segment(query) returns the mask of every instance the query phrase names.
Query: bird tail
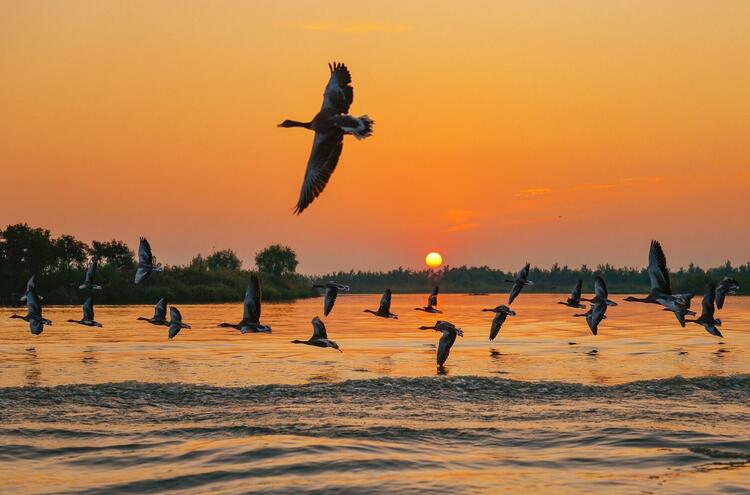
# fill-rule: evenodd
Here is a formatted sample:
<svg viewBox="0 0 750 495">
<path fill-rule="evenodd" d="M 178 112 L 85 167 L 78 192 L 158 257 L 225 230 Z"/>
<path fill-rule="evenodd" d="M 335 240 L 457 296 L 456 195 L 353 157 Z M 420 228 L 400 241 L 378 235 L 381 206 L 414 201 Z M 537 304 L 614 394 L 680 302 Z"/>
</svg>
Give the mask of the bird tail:
<svg viewBox="0 0 750 495">
<path fill-rule="evenodd" d="M 356 139 L 361 140 L 366 138 L 372 135 L 374 121 L 367 115 L 364 115 L 356 118 L 357 123 L 357 127 L 352 130 L 352 134 Z"/>
</svg>

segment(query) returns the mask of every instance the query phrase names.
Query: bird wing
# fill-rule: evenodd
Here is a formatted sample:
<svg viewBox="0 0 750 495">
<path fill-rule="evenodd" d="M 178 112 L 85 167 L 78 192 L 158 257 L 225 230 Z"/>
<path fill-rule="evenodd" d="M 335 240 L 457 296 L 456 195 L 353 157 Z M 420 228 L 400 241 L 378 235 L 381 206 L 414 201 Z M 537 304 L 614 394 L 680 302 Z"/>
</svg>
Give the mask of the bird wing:
<svg viewBox="0 0 750 495">
<path fill-rule="evenodd" d="M 178 324 L 182 322 L 182 318 L 180 312 L 176 307 L 172 306 L 168 309 L 170 309 L 170 323 L 173 324 Z M 170 333 L 171 331 L 171 326 L 170 328 Z"/>
<path fill-rule="evenodd" d="M 82 306 L 83 314 L 83 320 L 92 321 L 94 320 L 94 311 L 93 298 L 89 296 L 85 301 Z"/>
<path fill-rule="evenodd" d="M 152 253 L 150 245 L 146 238 L 142 237 L 141 236 L 140 240 L 138 256 L 139 256 L 139 263 L 146 264 L 150 265 L 152 260 Z"/>
<path fill-rule="evenodd" d="M 312 320 L 313 330 L 313 334 L 312 339 L 327 339 L 327 331 L 325 325 L 322 320 L 316 317 Z"/>
<path fill-rule="evenodd" d="M 37 335 L 41 334 L 43 330 L 44 324 L 41 318 L 30 318 L 29 321 L 30 330 L 32 334 Z"/>
<path fill-rule="evenodd" d="M 30 317 L 41 318 L 42 314 L 42 310 L 40 301 L 38 295 L 32 290 L 26 293 L 27 312 Z"/>
<path fill-rule="evenodd" d="M 433 307 L 438 305 L 438 299 L 439 287 L 435 286 L 432 291 L 428 299 L 428 306 L 433 306 Z"/>
<path fill-rule="evenodd" d="M 716 284 L 710 284 L 707 288 L 704 294 L 702 301 L 702 311 L 701 318 L 709 318 L 713 320 L 714 316 L 715 309 L 714 305 L 714 301 L 716 297 Z"/>
<path fill-rule="evenodd" d="M 171 339 L 175 337 L 180 331 L 182 327 L 179 323 L 171 323 L 169 326 L 168 335 L 169 339 Z M 169 308 L 172 309 L 174 308 Z"/>
<path fill-rule="evenodd" d="M 85 281 L 93 284 L 95 277 L 98 264 L 98 256 L 94 256 L 92 259 L 85 276 Z"/>
<path fill-rule="evenodd" d="M 31 276 L 27 282 L 27 292 L 35 290 L 35 280 L 36 274 L 32 275 Z"/>
<path fill-rule="evenodd" d="M 606 299 L 608 298 L 608 292 L 605 281 L 600 275 L 595 278 L 595 294 L 597 298 Z"/>
<path fill-rule="evenodd" d="M 509 296 L 508 305 L 512 304 L 515 299 L 520 293 L 523 287 L 523 284 L 519 283 L 516 282 L 512 287 Z"/>
<path fill-rule="evenodd" d="M 335 169 L 343 148 L 343 135 L 339 130 L 328 133 L 316 133 L 314 139 L 310 157 L 308 161 L 304 179 L 301 188 L 298 203 L 295 208 L 295 214 L 300 214 L 321 194 Z"/>
<path fill-rule="evenodd" d="M 167 307 L 167 303 L 165 298 L 161 298 L 155 306 L 153 318 L 155 320 L 162 320 L 166 318 Z"/>
<path fill-rule="evenodd" d="M 329 65 L 331 75 L 328 83 L 324 91 L 323 100 L 321 111 L 326 110 L 331 110 L 338 114 L 348 114 L 349 108 L 353 101 L 353 88 L 350 84 L 351 78 L 348 68 L 342 63 L 334 63 Z"/>
<path fill-rule="evenodd" d="M 261 288 L 259 279 L 257 275 L 252 274 L 245 294 L 243 320 L 259 324 L 261 315 Z"/>
<path fill-rule="evenodd" d="M 715 292 L 716 292 L 715 297 L 716 306 L 718 309 L 722 309 L 726 295 L 729 289 L 728 286 L 723 283 L 720 283 L 717 288 Z"/>
<path fill-rule="evenodd" d="M 442 332 L 442 336 L 440 337 L 439 344 L 437 352 L 437 361 L 438 365 L 442 366 L 447 359 L 451 348 L 456 338 L 456 332 L 449 332 L 445 331 L 447 332 Z"/>
<path fill-rule="evenodd" d="M 150 268 L 138 266 L 135 277 L 135 284 L 139 284 L 147 279 L 151 275 L 152 271 Z"/>
<path fill-rule="evenodd" d="M 593 334 L 596 335 L 598 330 L 598 326 L 604 318 L 607 307 L 606 303 L 597 303 L 593 304 L 588 316 L 586 319 Z"/>
<path fill-rule="evenodd" d="M 575 300 L 576 301 L 580 301 L 582 292 L 582 279 L 579 279 L 571 294 L 571 299 Z"/>
<path fill-rule="evenodd" d="M 490 340 L 494 340 L 497 336 L 501 328 L 507 317 L 507 314 L 501 312 L 497 313 L 492 322 L 489 338 Z"/>
<path fill-rule="evenodd" d="M 528 263 L 518 272 L 517 277 L 517 279 L 521 279 L 525 280 L 529 278 L 528 277 L 530 269 L 530 263 Z"/>
<path fill-rule="evenodd" d="M 326 290 L 324 302 L 324 315 L 328 316 L 333 308 L 337 297 L 338 292 L 338 288 L 334 285 L 329 285 Z"/>
<path fill-rule="evenodd" d="M 662 248 L 658 241 L 652 241 L 649 252 L 649 259 L 648 272 L 650 279 L 652 293 L 655 289 L 667 294 L 671 294 L 671 287 L 669 277 L 669 272 L 667 266 L 666 258 Z"/>
<path fill-rule="evenodd" d="M 390 313 L 391 299 L 392 296 L 391 289 L 387 288 L 384 293 L 381 299 L 378 312 L 383 313 Z"/>
</svg>

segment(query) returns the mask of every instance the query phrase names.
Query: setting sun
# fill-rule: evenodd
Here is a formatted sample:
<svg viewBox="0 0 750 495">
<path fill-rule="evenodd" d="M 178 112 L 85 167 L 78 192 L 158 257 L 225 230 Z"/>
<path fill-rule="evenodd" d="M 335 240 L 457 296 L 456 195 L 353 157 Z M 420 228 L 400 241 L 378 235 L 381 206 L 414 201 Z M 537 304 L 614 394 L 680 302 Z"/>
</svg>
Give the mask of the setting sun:
<svg viewBox="0 0 750 495">
<path fill-rule="evenodd" d="M 437 268 L 442 265 L 443 261 L 442 257 L 439 253 L 435 252 L 430 252 L 425 259 L 425 263 L 431 268 Z"/>
</svg>

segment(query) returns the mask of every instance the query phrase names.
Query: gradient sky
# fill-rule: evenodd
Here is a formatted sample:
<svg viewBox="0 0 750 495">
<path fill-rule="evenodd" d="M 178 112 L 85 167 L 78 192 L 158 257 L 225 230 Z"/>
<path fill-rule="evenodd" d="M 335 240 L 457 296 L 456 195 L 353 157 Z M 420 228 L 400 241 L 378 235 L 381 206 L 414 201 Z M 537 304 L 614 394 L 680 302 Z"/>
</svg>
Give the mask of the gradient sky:
<svg viewBox="0 0 750 495">
<path fill-rule="evenodd" d="M 673 268 L 694 261 L 703 265 L 750 261 L 750 62 L 750 1 L 496 2 L 400 1 L 163 2 L 151 1 L 2 2 L 0 10 L 0 225 L 25 221 L 86 240 L 124 239 L 135 249 L 139 235 L 146 235 L 162 262 L 185 263 L 196 253 L 231 247 L 251 266 L 254 252 L 276 241 L 297 249 L 301 272 L 422 266 L 427 251 L 439 250 L 449 265 L 476 264 L 516 270 L 523 263 L 645 265 L 649 239 L 661 239 Z M 369 114 L 376 122 L 374 137 L 360 142 L 347 138 L 339 165 L 324 193 L 299 218 L 292 215 L 312 141 L 309 130 L 276 128 L 284 118 L 309 120 L 319 108 L 330 61 L 344 61 L 351 70 L 355 92 L 352 114 Z"/>
</svg>

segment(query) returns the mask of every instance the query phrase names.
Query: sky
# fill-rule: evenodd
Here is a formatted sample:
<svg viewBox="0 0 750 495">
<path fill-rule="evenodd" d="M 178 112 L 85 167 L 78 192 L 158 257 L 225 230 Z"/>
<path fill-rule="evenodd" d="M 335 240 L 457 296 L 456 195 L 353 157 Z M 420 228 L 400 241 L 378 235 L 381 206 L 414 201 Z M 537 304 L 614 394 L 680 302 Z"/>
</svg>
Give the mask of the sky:
<svg viewBox="0 0 750 495">
<path fill-rule="evenodd" d="M 526 261 L 537 264 L 645 266 L 650 239 L 660 240 L 674 269 L 692 261 L 704 266 L 750 262 L 750 138 L 750 29 L 750 1 L 403 1 L 354 3 L 335 1 L 40 1 L 0 2 L 0 225 L 23 222 L 90 240 L 123 239 L 135 249 L 139 235 L 146 235 L 160 261 L 180 265 L 198 254 L 231 247 L 251 268 L 255 251 L 277 242 L 296 249 L 303 273 L 424 266 L 425 253 L 438 250 L 448 265 L 485 265 L 514 271 Z M 299 217 L 292 215 L 312 143 L 311 131 L 276 127 L 284 119 L 309 120 L 319 110 L 331 60 L 348 64 L 356 96 L 350 112 L 375 119 L 374 136 L 361 142 L 347 137 L 339 165 L 322 195 Z"/>
</svg>

